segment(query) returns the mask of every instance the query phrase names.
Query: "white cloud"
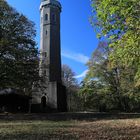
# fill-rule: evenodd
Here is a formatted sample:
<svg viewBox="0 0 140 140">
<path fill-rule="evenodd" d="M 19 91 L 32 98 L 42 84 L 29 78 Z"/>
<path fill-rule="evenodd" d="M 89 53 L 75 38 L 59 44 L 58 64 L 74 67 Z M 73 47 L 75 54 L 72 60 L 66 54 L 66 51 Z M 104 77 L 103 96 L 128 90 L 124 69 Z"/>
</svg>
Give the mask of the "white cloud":
<svg viewBox="0 0 140 140">
<path fill-rule="evenodd" d="M 88 62 L 89 58 L 90 57 L 83 55 L 85 54 L 78 53 L 67 51 L 62 51 L 62 56 L 73 60 L 81 63 L 86 64 Z"/>
<path fill-rule="evenodd" d="M 84 78 L 86 75 L 88 71 L 89 70 L 85 70 L 85 71 L 80 74 L 81 75 L 77 75 L 73 78 L 79 79 L 80 78 Z"/>
</svg>

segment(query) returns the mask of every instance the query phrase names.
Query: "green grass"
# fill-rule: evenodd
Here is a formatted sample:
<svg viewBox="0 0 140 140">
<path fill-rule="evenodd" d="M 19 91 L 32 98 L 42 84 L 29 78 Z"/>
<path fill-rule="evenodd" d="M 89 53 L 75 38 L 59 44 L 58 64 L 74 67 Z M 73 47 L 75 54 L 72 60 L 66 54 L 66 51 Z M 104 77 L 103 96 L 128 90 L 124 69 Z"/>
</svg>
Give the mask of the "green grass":
<svg viewBox="0 0 140 140">
<path fill-rule="evenodd" d="M 52 140 L 80 140 L 131 140 L 140 140 L 140 119 L 117 119 L 115 120 L 104 120 L 84 121 L 78 121 L 74 120 L 68 121 L 52 121 L 42 120 L 44 121 L 39 120 L 35 120 L 31 121 L 32 120 L 20 121 L 9 121 L 1 120 L 0 123 L 0 140 Z"/>
</svg>

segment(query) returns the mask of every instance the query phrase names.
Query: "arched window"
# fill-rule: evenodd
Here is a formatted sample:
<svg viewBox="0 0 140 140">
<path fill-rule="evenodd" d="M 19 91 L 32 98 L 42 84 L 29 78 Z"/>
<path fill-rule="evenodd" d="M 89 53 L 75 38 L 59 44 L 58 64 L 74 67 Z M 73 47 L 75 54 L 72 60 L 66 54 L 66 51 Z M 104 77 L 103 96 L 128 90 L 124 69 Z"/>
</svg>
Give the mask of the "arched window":
<svg viewBox="0 0 140 140">
<path fill-rule="evenodd" d="M 48 18 L 48 14 L 45 14 L 45 19 L 47 22 Z"/>
<path fill-rule="evenodd" d="M 47 57 L 47 52 L 44 52 L 44 56 Z"/>
</svg>

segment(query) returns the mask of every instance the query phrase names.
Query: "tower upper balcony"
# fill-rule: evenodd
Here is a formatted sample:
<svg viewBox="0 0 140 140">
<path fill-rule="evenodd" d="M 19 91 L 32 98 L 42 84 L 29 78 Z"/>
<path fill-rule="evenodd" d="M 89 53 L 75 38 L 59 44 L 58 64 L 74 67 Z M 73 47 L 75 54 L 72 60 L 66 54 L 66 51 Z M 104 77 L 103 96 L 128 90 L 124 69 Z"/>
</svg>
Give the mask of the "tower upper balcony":
<svg viewBox="0 0 140 140">
<path fill-rule="evenodd" d="M 57 7 L 61 9 L 61 5 L 59 1 L 57 0 L 41 0 L 40 11 L 42 8 L 43 7 L 49 5 L 57 6 Z"/>
</svg>

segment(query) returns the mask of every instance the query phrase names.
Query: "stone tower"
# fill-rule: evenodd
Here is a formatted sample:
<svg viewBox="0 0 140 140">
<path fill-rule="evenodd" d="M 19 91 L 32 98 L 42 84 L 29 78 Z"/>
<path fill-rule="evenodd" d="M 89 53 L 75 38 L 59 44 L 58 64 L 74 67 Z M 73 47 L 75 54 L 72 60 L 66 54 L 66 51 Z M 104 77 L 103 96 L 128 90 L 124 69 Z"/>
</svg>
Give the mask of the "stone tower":
<svg viewBox="0 0 140 140">
<path fill-rule="evenodd" d="M 40 7 L 41 21 L 41 38 L 40 43 L 41 61 L 47 66 L 42 66 L 42 73 L 44 73 L 44 76 L 47 75 L 49 79 L 49 82 L 57 82 L 61 83 L 61 64 L 60 45 L 60 19 L 61 5 L 58 1 L 54 0 L 42 0 Z M 46 72 L 46 67 L 50 67 L 49 68 Z"/>
<path fill-rule="evenodd" d="M 54 109 L 60 111 L 66 111 L 67 109 L 66 95 L 66 91 L 65 86 L 62 85 L 61 78 L 61 58 L 60 39 L 60 22 L 61 4 L 56 0 L 41 0 L 40 11 L 40 30 L 41 28 L 40 35 L 40 75 L 44 78 L 44 82 L 39 85 L 46 88 L 43 88 L 43 92 L 40 90 L 34 94 L 33 103 L 34 104 L 38 105 L 45 110 L 48 108 L 50 109 Z"/>
</svg>

